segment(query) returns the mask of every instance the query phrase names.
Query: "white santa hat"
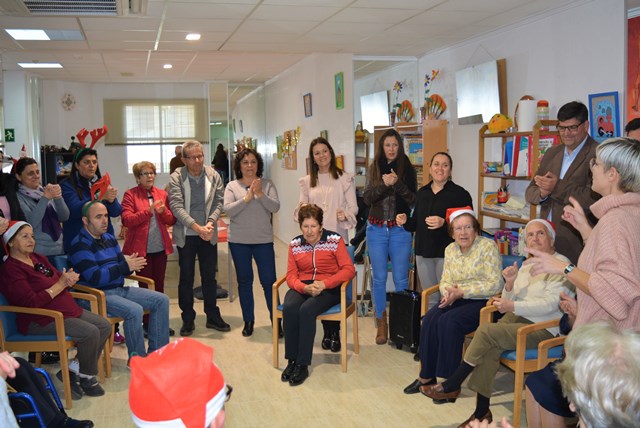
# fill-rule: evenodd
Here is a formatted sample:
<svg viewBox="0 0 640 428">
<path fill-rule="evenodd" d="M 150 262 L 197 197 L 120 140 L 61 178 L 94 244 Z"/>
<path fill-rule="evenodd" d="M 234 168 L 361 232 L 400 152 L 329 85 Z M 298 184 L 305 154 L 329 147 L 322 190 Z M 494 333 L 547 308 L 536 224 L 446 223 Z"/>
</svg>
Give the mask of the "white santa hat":
<svg viewBox="0 0 640 428">
<path fill-rule="evenodd" d="M 536 219 L 533 219 L 526 224 L 525 229 L 531 224 L 537 222 L 543 224 L 547 229 L 553 241 L 555 241 L 556 234 L 555 229 L 555 225 L 550 221 L 545 219 L 541 219 L 540 218 Z"/>
</svg>

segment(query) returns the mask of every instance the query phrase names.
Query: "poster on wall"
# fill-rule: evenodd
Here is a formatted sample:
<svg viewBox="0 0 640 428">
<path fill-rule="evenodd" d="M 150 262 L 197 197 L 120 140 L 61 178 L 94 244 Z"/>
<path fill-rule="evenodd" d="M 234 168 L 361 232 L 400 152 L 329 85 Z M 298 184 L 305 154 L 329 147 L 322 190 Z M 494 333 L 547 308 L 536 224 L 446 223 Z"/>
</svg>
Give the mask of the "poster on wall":
<svg viewBox="0 0 640 428">
<path fill-rule="evenodd" d="M 625 124 L 632 119 L 640 117 L 640 17 L 636 17 L 628 20 L 628 45 L 627 80 L 627 89 L 626 106 L 625 111 L 626 113 Z"/>
<path fill-rule="evenodd" d="M 610 93 L 589 94 L 590 134 L 594 139 L 600 143 L 609 138 L 620 136 L 619 130 L 620 128 L 620 119 L 618 103 L 618 92 L 608 92 Z"/>
<path fill-rule="evenodd" d="M 334 78 L 335 82 L 335 93 L 336 109 L 338 110 L 344 108 L 344 79 L 343 72 L 338 72 L 340 73 L 335 74 Z"/>
</svg>

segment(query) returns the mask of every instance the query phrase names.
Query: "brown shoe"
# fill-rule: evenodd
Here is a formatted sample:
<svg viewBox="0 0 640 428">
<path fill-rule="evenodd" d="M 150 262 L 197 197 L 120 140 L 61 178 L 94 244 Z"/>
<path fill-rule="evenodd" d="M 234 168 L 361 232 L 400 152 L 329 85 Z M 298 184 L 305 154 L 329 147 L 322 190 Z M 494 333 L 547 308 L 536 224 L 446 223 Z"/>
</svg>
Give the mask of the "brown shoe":
<svg viewBox="0 0 640 428">
<path fill-rule="evenodd" d="M 424 385 L 419 387 L 421 393 L 426 396 L 433 399 L 434 404 L 454 403 L 459 395 L 461 391 L 460 389 L 450 392 L 445 392 L 444 393 L 442 383 L 431 385 Z"/>
<path fill-rule="evenodd" d="M 475 413 L 472 413 L 472 414 L 468 419 L 458 426 L 458 428 L 466 428 L 470 422 L 477 419 L 479 419 L 475 417 Z M 490 410 L 481 418 L 480 422 L 487 420 L 488 423 L 491 423 L 493 420 L 491 411 Z"/>
<path fill-rule="evenodd" d="M 376 318 L 377 333 L 376 336 L 376 344 L 381 345 L 386 344 L 388 340 L 388 332 L 387 315 L 386 311 L 383 311 L 382 318 Z"/>
</svg>

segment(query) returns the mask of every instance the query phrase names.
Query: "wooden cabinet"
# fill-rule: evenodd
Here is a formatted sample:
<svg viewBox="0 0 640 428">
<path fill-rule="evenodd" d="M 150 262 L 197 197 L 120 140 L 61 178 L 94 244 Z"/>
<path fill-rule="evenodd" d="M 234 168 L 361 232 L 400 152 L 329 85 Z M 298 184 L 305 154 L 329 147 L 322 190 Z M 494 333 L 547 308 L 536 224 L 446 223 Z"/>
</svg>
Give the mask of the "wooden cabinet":
<svg viewBox="0 0 640 428">
<path fill-rule="evenodd" d="M 557 131 L 549 130 L 543 128 L 556 127 L 557 120 L 543 120 L 537 122 L 532 132 L 521 132 L 492 134 L 487 132 L 488 128 L 486 124 L 479 130 L 479 154 L 478 177 L 478 219 L 482 227 L 484 227 L 484 217 L 499 219 L 501 228 L 506 228 L 506 222 L 525 224 L 531 219 L 536 217 L 536 205 L 530 205 L 526 211 L 526 215 L 517 216 L 486 209 L 484 202 L 485 191 L 495 191 L 500 187 L 506 187 L 510 182 L 519 181 L 523 184 L 518 187 L 526 188 L 539 166 L 539 144 L 541 136 L 558 136 Z M 489 144 L 502 144 L 500 153 L 504 153 L 505 143 L 510 140 L 515 143 L 516 139 L 523 136 L 531 137 L 529 151 L 532 155 L 527 160 L 530 164 L 529 169 L 531 173 L 525 176 L 513 176 L 500 173 L 485 173 L 484 162 L 493 161 L 502 162 L 503 159 L 487 159 L 486 153 Z M 524 200 L 524 190 L 517 197 Z M 491 187 L 486 186 L 491 182 Z"/>
<path fill-rule="evenodd" d="M 61 148 L 53 146 L 41 146 L 40 159 L 41 178 L 43 186 L 47 184 L 56 184 L 68 177 L 70 172 L 74 156 L 71 152 L 65 151 Z"/>
</svg>

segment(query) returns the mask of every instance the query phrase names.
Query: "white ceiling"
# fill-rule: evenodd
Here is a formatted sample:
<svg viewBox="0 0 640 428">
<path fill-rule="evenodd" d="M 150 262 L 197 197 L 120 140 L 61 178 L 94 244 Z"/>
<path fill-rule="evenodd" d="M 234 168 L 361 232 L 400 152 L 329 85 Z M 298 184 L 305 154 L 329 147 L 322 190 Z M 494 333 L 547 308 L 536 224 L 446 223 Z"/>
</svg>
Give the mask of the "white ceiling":
<svg viewBox="0 0 640 428">
<path fill-rule="evenodd" d="M 264 83 L 312 52 L 350 53 L 360 56 L 391 56 L 416 57 L 550 10 L 584 2 L 584 0 L 148 0 L 145 14 L 114 17 L 80 16 L 31 16 L 22 6 L 22 0 L 0 0 L 0 28 L 34 28 L 81 31 L 85 41 L 15 41 L 4 31 L 0 31 L 0 56 L 3 70 L 18 70 L 17 62 L 61 62 L 63 69 L 33 71 L 45 79 L 80 82 L 197 82 L 219 80 L 242 83 Z M 201 41 L 185 42 L 185 34 L 196 31 L 202 34 Z M 164 63 L 172 63 L 173 69 L 163 70 Z M 361 67 L 364 74 L 368 67 Z"/>
</svg>

